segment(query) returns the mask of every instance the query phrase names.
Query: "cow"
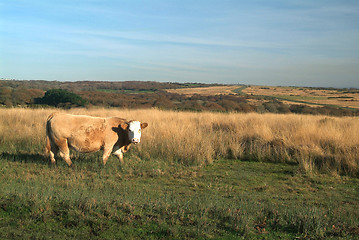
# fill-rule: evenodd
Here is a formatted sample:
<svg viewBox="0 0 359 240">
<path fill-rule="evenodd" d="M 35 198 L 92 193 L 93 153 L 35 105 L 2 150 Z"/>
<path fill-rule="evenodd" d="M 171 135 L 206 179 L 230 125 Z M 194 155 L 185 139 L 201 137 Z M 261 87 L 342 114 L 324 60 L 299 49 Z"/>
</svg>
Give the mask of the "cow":
<svg viewBox="0 0 359 240">
<path fill-rule="evenodd" d="M 50 158 L 52 163 L 56 164 L 55 156 L 58 152 L 65 161 L 70 167 L 72 164 L 70 157 L 70 148 L 82 153 L 95 152 L 99 150 L 103 150 L 103 157 L 102 155 L 103 164 L 105 165 L 111 153 L 117 156 L 122 164 L 124 163 L 123 158 L 123 153 L 127 152 L 131 144 L 135 144 L 140 143 L 141 135 L 141 130 L 147 127 L 148 123 L 142 123 L 134 120 L 128 121 L 122 118 L 114 117 L 102 118 L 83 115 L 76 115 L 61 113 L 53 113 L 48 116 L 46 124 L 46 151 Z"/>
</svg>

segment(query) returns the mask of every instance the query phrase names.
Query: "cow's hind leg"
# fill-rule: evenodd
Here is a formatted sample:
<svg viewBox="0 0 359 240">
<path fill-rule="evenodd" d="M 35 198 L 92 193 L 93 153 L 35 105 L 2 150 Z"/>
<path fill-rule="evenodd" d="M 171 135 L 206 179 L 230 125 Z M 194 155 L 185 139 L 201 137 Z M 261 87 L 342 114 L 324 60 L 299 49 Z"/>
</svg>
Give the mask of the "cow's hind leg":
<svg viewBox="0 0 359 240">
<path fill-rule="evenodd" d="M 46 139 L 47 143 L 46 144 L 46 152 L 50 157 L 51 163 L 54 164 L 56 163 L 55 157 L 58 152 L 59 149 L 58 148 L 49 138 L 47 135 Z"/>
<path fill-rule="evenodd" d="M 65 161 L 68 165 L 69 166 L 73 165 L 72 164 L 72 162 L 70 158 L 70 151 L 68 145 L 68 143 L 66 139 L 62 139 L 57 142 L 57 145 L 59 149 L 60 153 L 60 155 Z"/>
</svg>

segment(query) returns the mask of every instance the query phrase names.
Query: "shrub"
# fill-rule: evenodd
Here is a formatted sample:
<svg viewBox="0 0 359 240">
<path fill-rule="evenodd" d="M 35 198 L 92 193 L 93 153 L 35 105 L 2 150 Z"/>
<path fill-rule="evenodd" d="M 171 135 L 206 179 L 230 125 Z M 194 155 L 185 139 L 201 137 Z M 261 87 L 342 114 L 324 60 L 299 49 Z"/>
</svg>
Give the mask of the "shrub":
<svg viewBox="0 0 359 240">
<path fill-rule="evenodd" d="M 78 95 L 69 91 L 61 89 L 49 89 L 42 98 L 36 98 L 35 101 L 36 104 L 44 104 L 52 106 L 59 107 L 69 108 L 75 106 L 85 106 L 87 102 Z"/>
</svg>

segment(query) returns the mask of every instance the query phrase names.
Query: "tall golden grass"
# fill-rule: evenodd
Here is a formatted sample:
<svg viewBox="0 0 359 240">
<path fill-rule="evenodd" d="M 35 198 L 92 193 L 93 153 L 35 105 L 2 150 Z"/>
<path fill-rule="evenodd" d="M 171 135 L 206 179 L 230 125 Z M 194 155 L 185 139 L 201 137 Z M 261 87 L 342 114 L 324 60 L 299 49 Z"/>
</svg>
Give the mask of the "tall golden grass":
<svg viewBox="0 0 359 240">
<path fill-rule="evenodd" d="M 108 109 L 95 109 L 73 109 L 65 111 L 72 114 L 83 114 L 102 117 L 115 116 L 149 122 L 149 127 L 144 130 L 141 144 L 131 149 L 132 153 L 145 160 L 157 159 L 180 162 L 184 164 L 206 164 L 220 158 L 260 161 L 283 162 L 298 164 L 301 169 L 307 172 L 317 171 L 358 176 L 359 172 L 359 118 L 347 117 L 338 118 L 334 117 L 287 114 L 283 115 L 279 114 L 235 113 L 216 113 L 204 112 L 200 113 L 188 112 L 164 111 L 156 109 L 144 110 Z M 17 152 L 41 152 L 45 144 L 45 124 L 47 116 L 55 110 L 51 109 L 35 109 L 14 108 L 0 110 L 0 151 Z"/>
</svg>

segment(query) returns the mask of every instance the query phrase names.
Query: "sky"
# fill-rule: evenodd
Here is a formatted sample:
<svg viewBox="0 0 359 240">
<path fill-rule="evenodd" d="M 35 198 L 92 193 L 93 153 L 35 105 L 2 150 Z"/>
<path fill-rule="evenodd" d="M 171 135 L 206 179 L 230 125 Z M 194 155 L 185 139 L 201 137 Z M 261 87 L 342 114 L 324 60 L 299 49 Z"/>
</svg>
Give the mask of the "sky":
<svg viewBox="0 0 359 240">
<path fill-rule="evenodd" d="M 0 0 L 0 79 L 79 81 L 85 80 L 122 81 L 130 80 L 147 81 L 215 83 L 283 86 L 295 86 L 359 88 L 359 0 L 353 0 L 215 0 L 71 0 Z"/>
</svg>

